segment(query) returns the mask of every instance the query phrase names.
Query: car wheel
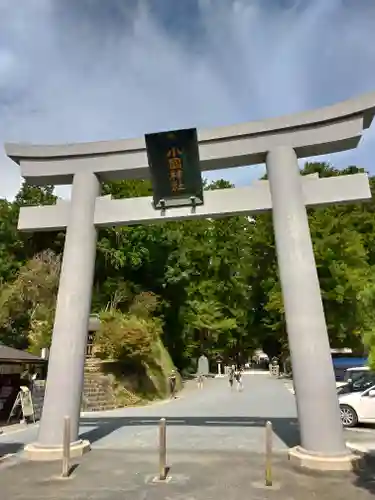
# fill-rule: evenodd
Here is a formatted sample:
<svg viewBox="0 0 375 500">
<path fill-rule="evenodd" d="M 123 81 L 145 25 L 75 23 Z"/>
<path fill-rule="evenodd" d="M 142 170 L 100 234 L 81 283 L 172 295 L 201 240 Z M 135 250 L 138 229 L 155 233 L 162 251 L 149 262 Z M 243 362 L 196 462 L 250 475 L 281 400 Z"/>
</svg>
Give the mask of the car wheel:
<svg viewBox="0 0 375 500">
<path fill-rule="evenodd" d="M 341 420 L 344 427 L 354 427 L 356 426 L 358 422 L 358 418 L 357 414 L 353 408 L 347 405 L 340 405 L 340 408 Z"/>
</svg>

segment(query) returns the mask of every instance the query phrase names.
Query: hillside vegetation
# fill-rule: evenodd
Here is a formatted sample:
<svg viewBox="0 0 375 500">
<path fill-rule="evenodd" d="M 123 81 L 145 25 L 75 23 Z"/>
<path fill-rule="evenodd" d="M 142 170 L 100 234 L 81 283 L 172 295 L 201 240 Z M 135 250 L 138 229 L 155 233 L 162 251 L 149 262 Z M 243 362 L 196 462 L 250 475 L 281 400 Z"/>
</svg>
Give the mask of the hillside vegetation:
<svg viewBox="0 0 375 500">
<path fill-rule="evenodd" d="M 218 355 L 225 360 L 246 359 L 255 348 L 262 347 L 270 354 L 289 355 L 282 300 L 275 253 L 272 213 L 252 217 L 230 217 L 214 220 L 199 220 L 103 229 L 99 231 L 95 280 L 93 289 L 92 312 L 101 315 L 102 327 L 95 341 L 95 355 L 110 364 L 120 363 L 124 370 L 145 380 L 141 374 L 146 373 L 158 396 L 165 394 L 167 375 L 174 365 L 183 373 L 195 372 L 197 359 L 204 350 L 213 366 Z M 368 348 L 372 359 L 375 351 L 374 319 L 375 303 L 375 232 L 374 201 L 367 203 L 349 204 L 309 210 L 309 219 L 331 345 L 335 347 L 349 347 L 362 352 Z M 64 236 L 61 232 L 26 234 L 16 231 L 19 206 L 56 203 L 52 187 L 37 188 L 23 185 L 14 202 L 0 200 L 0 341 L 8 345 L 38 353 L 41 348 L 50 344 Z M 118 198 L 151 195 L 150 182 L 133 180 L 103 185 L 103 193 Z M 345 175 L 362 171 L 354 166 L 339 172 L 326 163 L 306 163 L 302 174 L 318 172 L 321 177 Z M 230 184 L 224 180 L 206 185 L 205 189 L 229 188 Z M 143 381 L 137 389 L 145 397 L 152 392 Z M 372 177 L 370 186 L 374 191 L 375 181 Z"/>
</svg>

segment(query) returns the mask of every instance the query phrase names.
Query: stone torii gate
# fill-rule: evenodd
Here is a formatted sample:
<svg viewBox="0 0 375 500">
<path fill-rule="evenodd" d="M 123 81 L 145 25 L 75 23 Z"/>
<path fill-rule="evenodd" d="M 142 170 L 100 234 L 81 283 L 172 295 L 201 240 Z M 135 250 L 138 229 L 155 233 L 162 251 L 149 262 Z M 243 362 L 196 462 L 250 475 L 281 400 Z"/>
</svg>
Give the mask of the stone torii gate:
<svg viewBox="0 0 375 500">
<path fill-rule="evenodd" d="M 375 92 L 336 105 L 295 115 L 226 127 L 198 131 L 199 149 L 202 171 L 266 162 L 268 181 L 256 181 L 252 186 L 205 192 L 205 205 L 154 210 L 151 197 L 116 200 L 100 196 L 100 186 L 103 181 L 149 177 L 149 170 L 144 139 L 49 146 L 10 144 L 5 145 L 7 155 L 20 165 L 23 178 L 30 184 L 72 185 L 71 201 L 59 201 L 55 206 L 21 207 L 18 227 L 22 231 L 45 231 L 66 229 L 66 233 L 44 405 L 37 442 L 25 448 L 30 459 L 47 460 L 61 457 L 63 416 L 68 415 L 71 420 L 72 455 L 80 455 L 91 446 L 87 441 L 79 440 L 79 422 L 88 324 L 90 312 L 98 227 L 232 215 L 242 215 L 272 210 L 277 254 L 294 378 L 301 439 L 301 446 L 290 450 L 290 458 L 309 468 L 348 469 L 353 459 L 344 442 L 326 324 L 306 211 L 306 207 L 322 206 L 333 203 L 364 201 L 372 198 L 366 174 L 320 179 L 316 176 L 300 177 L 297 159 L 352 149 L 358 145 L 363 129 L 369 127 L 375 112 Z"/>
</svg>

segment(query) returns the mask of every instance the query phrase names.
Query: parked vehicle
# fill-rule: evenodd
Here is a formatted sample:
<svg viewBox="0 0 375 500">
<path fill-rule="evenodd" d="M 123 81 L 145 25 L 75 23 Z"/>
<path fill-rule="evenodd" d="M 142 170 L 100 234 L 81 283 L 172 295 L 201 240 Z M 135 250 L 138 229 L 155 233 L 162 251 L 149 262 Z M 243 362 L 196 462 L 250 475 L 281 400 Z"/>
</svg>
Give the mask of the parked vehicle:
<svg viewBox="0 0 375 500">
<path fill-rule="evenodd" d="M 375 372 L 371 370 L 368 366 L 363 367 L 355 367 L 347 369 L 344 375 L 344 380 L 341 382 L 336 382 L 337 390 L 337 394 L 342 394 L 346 393 L 353 392 L 353 387 L 362 387 L 364 391 L 365 389 L 370 385 L 375 385 Z M 369 385 L 364 385 L 368 381 Z"/>
<path fill-rule="evenodd" d="M 336 353 L 332 355 L 332 359 L 334 371 L 335 373 L 336 381 L 343 382 L 346 371 L 351 368 L 356 368 L 360 367 L 364 368 L 367 364 L 367 358 L 358 356 L 352 354 L 352 355 L 344 353 Z"/>
<path fill-rule="evenodd" d="M 364 391 L 360 390 L 340 395 L 339 396 L 339 401 L 342 425 L 346 427 L 354 427 L 359 423 L 375 423 L 375 385 L 372 385 Z"/>
</svg>

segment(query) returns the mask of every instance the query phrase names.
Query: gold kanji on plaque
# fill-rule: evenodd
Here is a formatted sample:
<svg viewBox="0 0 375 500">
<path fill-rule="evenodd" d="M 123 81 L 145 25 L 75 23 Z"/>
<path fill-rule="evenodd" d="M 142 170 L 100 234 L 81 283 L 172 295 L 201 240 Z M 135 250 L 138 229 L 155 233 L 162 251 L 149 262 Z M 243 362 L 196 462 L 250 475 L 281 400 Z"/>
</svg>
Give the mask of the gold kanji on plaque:
<svg viewBox="0 0 375 500">
<path fill-rule="evenodd" d="M 171 183 L 171 188 L 174 193 L 179 191 L 181 188 L 180 183 L 176 180 L 173 179 Z"/>
<path fill-rule="evenodd" d="M 181 158 L 170 158 L 168 161 L 170 170 L 181 170 L 182 168 L 182 163 Z"/>
<path fill-rule="evenodd" d="M 177 192 L 183 190 L 184 188 L 182 180 L 182 172 L 183 168 L 181 156 L 182 155 L 182 151 L 176 147 L 171 147 L 167 154 L 169 169 L 169 177 L 171 182 L 171 186 L 172 192 Z"/>
<path fill-rule="evenodd" d="M 167 155 L 168 158 L 178 158 L 182 155 L 182 151 L 178 148 L 177 147 L 173 147 L 169 149 Z"/>
</svg>

